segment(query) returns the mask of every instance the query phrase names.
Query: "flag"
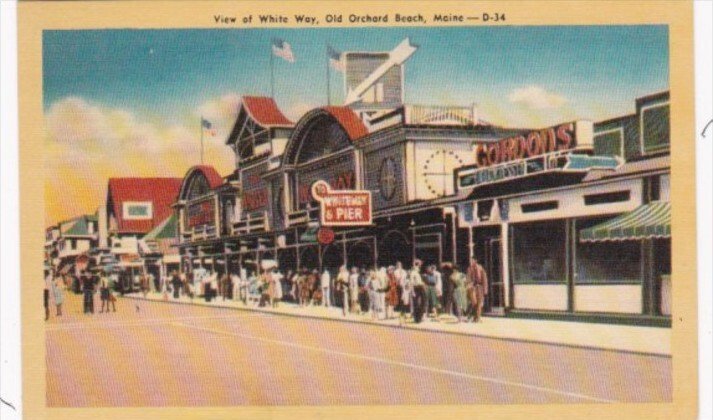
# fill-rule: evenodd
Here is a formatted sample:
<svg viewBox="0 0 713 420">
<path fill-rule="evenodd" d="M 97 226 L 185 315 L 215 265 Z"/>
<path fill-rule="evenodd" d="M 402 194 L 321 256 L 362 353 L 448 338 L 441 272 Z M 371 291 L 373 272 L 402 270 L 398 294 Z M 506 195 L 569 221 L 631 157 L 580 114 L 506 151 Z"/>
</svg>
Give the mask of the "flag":
<svg viewBox="0 0 713 420">
<path fill-rule="evenodd" d="M 330 46 L 327 46 L 327 54 L 329 58 L 329 63 L 331 67 L 338 71 L 343 72 L 345 71 L 345 67 L 344 63 L 341 58 L 341 53 Z"/>
<path fill-rule="evenodd" d="M 216 134 L 216 130 L 212 127 L 212 123 L 209 121 L 201 117 L 201 125 L 203 129 L 206 129 L 211 136 L 215 136 Z"/>
<path fill-rule="evenodd" d="M 289 62 L 292 63 L 295 61 L 295 58 L 291 48 L 290 44 L 283 40 L 278 38 L 273 38 L 272 43 L 272 50 L 274 55 L 280 57 Z"/>
</svg>

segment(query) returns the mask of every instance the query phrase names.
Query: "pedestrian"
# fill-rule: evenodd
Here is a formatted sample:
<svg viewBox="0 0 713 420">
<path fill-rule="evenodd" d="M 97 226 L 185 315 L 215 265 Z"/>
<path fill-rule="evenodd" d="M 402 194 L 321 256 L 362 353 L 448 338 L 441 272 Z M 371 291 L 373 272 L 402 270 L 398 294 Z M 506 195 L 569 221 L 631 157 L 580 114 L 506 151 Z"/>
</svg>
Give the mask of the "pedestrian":
<svg viewBox="0 0 713 420">
<path fill-rule="evenodd" d="M 235 300 L 235 296 L 234 292 L 236 287 L 238 290 L 238 300 L 242 300 L 242 289 L 241 291 L 242 283 L 241 285 L 242 280 L 240 278 L 237 273 L 231 273 L 230 276 L 231 287 L 230 294 L 231 294 L 230 299 L 231 299 Z"/>
<path fill-rule="evenodd" d="M 56 308 L 56 317 L 62 316 L 62 306 L 64 298 L 64 293 L 63 286 L 61 278 L 55 278 L 52 283 L 52 289 L 54 301 Z"/>
<path fill-rule="evenodd" d="M 436 280 L 435 289 L 437 299 L 436 306 L 439 312 L 442 310 L 443 288 L 443 278 L 442 274 L 438 269 L 438 265 L 432 265 L 432 273 Z"/>
<path fill-rule="evenodd" d="M 347 269 L 346 265 L 342 265 L 339 270 L 336 280 L 335 284 L 335 288 L 337 292 L 341 297 L 341 304 L 342 308 L 343 316 L 345 316 L 349 310 L 349 273 Z"/>
<path fill-rule="evenodd" d="M 468 305 L 467 298 L 467 284 L 466 276 L 457 267 L 453 267 L 453 271 L 449 278 L 453 288 L 453 300 L 455 313 L 459 323 L 462 322 Z"/>
<path fill-rule="evenodd" d="M 218 286 L 219 285 L 218 278 L 218 273 L 216 272 L 212 272 L 209 278 L 210 278 L 211 299 L 213 299 L 217 300 Z"/>
<path fill-rule="evenodd" d="M 239 277 L 240 281 L 240 298 L 245 306 L 248 302 L 249 293 L 249 289 L 250 279 L 248 278 L 247 271 L 241 268 Z"/>
<path fill-rule="evenodd" d="M 407 273 L 403 268 L 400 262 L 397 262 L 397 266 L 394 272 L 394 276 L 399 285 L 401 293 L 400 296 L 400 300 L 401 312 L 399 322 L 401 326 L 406 320 L 407 314 L 413 314 L 413 285 L 411 279 L 410 273 Z"/>
<path fill-rule="evenodd" d="M 421 262 L 420 260 L 416 260 L 409 274 L 411 285 L 413 289 L 413 293 L 411 297 L 411 309 L 413 318 L 415 323 L 421 323 L 426 307 L 426 286 L 420 273 Z"/>
<path fill-rule="evenodd" d="M 219 287 L 221 292 L 222 300 L 225 301 L 228 295 L 228 287 L 230 280 L 230 278 L 227 272 L 220 277 L 220 283 Z"/>
<path fill-rule="evenodd" d="M 479 264 L 476 256 L 473 256 L 469 267 L 467 271 L 467 278 L 470 288 L 470 299 L 473 310 L 473 321 L 478 323 L 481 319 L 485 296 L 487 296 L 488 290 L 488 282 L 487 275 L 483 267 Z"/>
<path fill-rule="evenodd" d="M 109 280 L 105 272 L 103 270 L 100 275 L 99 284 L 100 296 L 101 304 L 100 313 L 109 312 L 110 293 L 109 286 Z"/>
<path fill-rule="evenodd" d="M 358 298 L 359 288 L 358 283 L 359 275 L 358 271 L 356 267 L 352 267 L 351 272 L 348 279 L 349 297 L 350 303 L 350 313 L 358 313 Z"/>
<path fill-rule="evenodd" d="M 283 298 L 283 286 L 282 284 L 283 280 L 283 276 L 277 268 L 273 268 L 272 273 L 272 280 L 274 284 L 273 307 L 278 307 L 280 302 Z"/>
<path fill-rule="evenodd" d="M 44 281 L 43 300 L 44 307 L 45 313 L 45 320 L 46 322 L 49 318 L 50 313 L 49 306 L 50 290 L 52 289 L 53 277 L 49 269 L 45 268 L 44 273 L 45 277 Z"/>
<path fill-rule="evenodd" d="M 329 307 L 331 306 L 330 289 L 331 280 L 329 271 L 325 267 L 320 278 L 320 284 L 323 298 L 322 299 L 323 306 Z"/>
<path fill-rule="evenodd" d="M 149 285 L 153 288 L 153 292 L 155 293 L 160 291 L 159 276 L 154 276 L 154 274 L 152 273 L 148 273 L 148 281 Z"/>
<path fill-rule="evenodd" d="M 368 285 L 369 283 L 369 277 L 365 269 L 362 268 L 358 278 L 359 294 L 360 314 L 368 313 L 370 305 Z"/>
<path fill-rule="evenodd" d="M 266 303 L 268 303 L 270 307 L 274 306 L 274 302 L 276 293 L 276 286 L 272 268 L 268 268 L 264 273 L 264 282 L 266 289 L 266 296 L 267 298 Z"/>
<path fill-rule="evenodd" d="M 381 301 L 379 296 L 381 292 L 382 288 L 382 284 L 379 278 L 379 273 L 375 270 L 371 270 L 369 274 L 368 292 L 369 294 L 369 307 L 371 314 L 372 320 L 378 320 L 380 314 L 382 310 L 381 305 Z"/>
<path fill-rule="evenodd" d="M 387 272 L 385 267 L 381 267 L 376 274 L 379 285 L 377 292 L 376 298 L 379 300 L 378 304 L 379 312 L 385 312 L 386 308 L 386 292 L 388 283 L 388 279 Z"/>
<path fill-rule="evenodd" d="M 83 314 L 93 313 L 93 301 L 94 285 L 92 280 L 90 276 L 84 271 L 81 272 L 80 278 L 82 286 L 83 298 Z"/>
<path fill-rule="evenodd" d="M 442 305 L 444 312 L 449 315 L 454 313 L 453 304 L 453 300 L 454 286 L 451 278 L 453 271 L 453 264 L 447 262 L 442 265 L 442 282 L 443 286 Z"/>
<path fill-rule="evenodd" d="M 141 291 L 144 297 L 145 298 L 150 288 L 150 283 L 148 275 L 144 274 L 143 272 L 140 276 L 140 285 Z"/>
<path fill-rule="evenodd" d="M 437 280 L 433 268 L 433 266 L 429 266 L 424 274 L 423 278 L 426 288 L 425 287 L 426 297 L 426 310 L 429 315 L 432 319 L 432 321 L 437 321 L 437 311 L 438 299 L 436 290 Z"/>
<path fill-rule="evenodd" d="M 171 285 L 174 299 L 178 299 L 180 295 L 181 284 L 182 282 L 180 277 L 176 271 L 173 271 L 171 282 Z"/>
<path fill-rule="evenodd" d="M 391 266 L 387 270 L 387 284 L 385 294 L 385 318 L 388 319 L 392 318 L 394 312 L 399 304 L 399 285 L 394 274 L 395 267 Z"/>
<path fill-rule="evenodd" d="M 116 312 L 116 297 L 114 293 L 114 290 L 116 287 L 118 277 L 113 274 L 107 276 L 108 284 L 107 288 L 108 290 L 108 295 L 109 299 L 108 301 L 112 307 L 112 312 Z M 106 309 L 108 313 L 109 310 L 109 306 L 108 303 Z"/>
</svg>

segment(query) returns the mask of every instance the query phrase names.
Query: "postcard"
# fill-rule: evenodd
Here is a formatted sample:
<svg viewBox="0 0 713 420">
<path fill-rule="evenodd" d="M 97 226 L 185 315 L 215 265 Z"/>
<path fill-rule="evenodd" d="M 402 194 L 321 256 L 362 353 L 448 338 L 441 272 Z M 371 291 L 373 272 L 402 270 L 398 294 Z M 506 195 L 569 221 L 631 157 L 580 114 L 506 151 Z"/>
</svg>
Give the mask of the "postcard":
<svg viewBox="0 0 713 420">
<path fill-rule="evenodd" d="M 697 395 L 693 61 L 692 2 L 275 2 L 37 2 L 19 4 L 23 405 L 26 418 L 197 418 L 530 417 L 695 418 Z"/>
</svg>

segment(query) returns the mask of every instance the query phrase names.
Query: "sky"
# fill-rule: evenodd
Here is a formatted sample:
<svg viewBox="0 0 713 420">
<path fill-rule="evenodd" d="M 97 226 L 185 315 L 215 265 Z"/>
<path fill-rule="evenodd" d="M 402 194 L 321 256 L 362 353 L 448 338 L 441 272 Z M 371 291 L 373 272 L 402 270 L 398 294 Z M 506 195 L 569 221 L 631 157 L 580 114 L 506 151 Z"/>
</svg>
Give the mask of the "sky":
<svg viewBox="0 0 713 420">
<path fill-rule="evenodd" d="M 666 26 L 481 26 L 477 27 L 324 29 L 226 29 L 45 31 L 43 37 L 43 106 L 45 117 L 47 177 L 45 184 L 46 218 L 48 225 L 82 213 L 93 213 L 105 198 L 108 177 L 126 176 L 182 176 L 200 160 L 200 116 L 212 121 L 217 136 L 205 137 L 206 161 L 225 176 L 235 167 L 232 151 L 223 143 L 233 123 L 241 95 L 270 95 L 271 38 L 279 37 L 290 44 L 295 56 L 294 64 L 274 56 L 275 100 L 288 117 L 295 121 L 309 109 L 327 104 L 327 44 L 339 51 L 387 51 L 408 36 L 419 48 L 405 65 L 405 98 L 407 103 L 438 105 L 477 105 L 480 118 L 495 124 L 513 127 L 544 127 L 581 118 L 597 121 L 634 112 L 635 98 L 668 89 L 668 30 Z M 342 74 L 330 69 L 331 104 L 340 104 L 344 96 Z"/>
</svg>

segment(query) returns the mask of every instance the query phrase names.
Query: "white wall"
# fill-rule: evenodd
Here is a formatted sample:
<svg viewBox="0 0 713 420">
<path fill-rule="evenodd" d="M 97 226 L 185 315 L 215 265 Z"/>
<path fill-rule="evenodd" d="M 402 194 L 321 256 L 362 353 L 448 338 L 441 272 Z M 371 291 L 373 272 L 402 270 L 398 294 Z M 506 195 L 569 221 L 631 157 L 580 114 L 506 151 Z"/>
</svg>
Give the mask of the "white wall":
<svg viewBox="0 0 713 420">
<path fill-rule="evenodd" d="M 514 285 L 514 305 L 516 309 L 528 309 L 551 310 L 566 311 L 568 306 L 568 300 L 567 285 L 564 284 L 560 285 Z"/>
<path fill-rule="evenodd" d="M 454 194 L 454 176 L 453 171 L 461 166 L 473 164 L 476 159 L 470 142 L 460 141 L 409 141 L 409 145 L 414 144 L 413 154 L 408 152 L 410 147 L 407 147 L 407 181 L 413 189 L 409 188 L 409 193 L 413 194 L 408 197 L 409 201 L 417 199 L 430 199 L 445 195 Z M 425 172 L 443 172 L 448 174 L 444 183 L 441 177 L 426 177 Z M 424 169 L 424 164 L 430 159 L 430 169 Z M 435 191 L 429 190 L 427 182 L 428 180 Z M 451 150 L 455 155 L 448 154 Z M 443 160 L 444 151 L 446 156 Z"/>
<path fill-rule="evenodd" d="M 642 182 L 640 178 L 580 188 L 576 188 L 540 194 L 533 194 L 521 197 L 517 197 L 509 200 L 509 222 L 518 222 L 589 216 L 629 212 L 642 204 Z M 621 191 L 630 190 L 630 201 L 592 205 L 584 205 L 584 195 Z M 523 213 L 521 208 L 522 204 L 536 203 L 543 201 L 558 201 L 558 209 L 527 213 Z"/>
<path fill-rule="evenodd" d="M 138 239 L 134 236 L 120 237 L 122 238 L 115 237 L 111 238 L 110 244 L 111 248 L 111 252 L 115 254 L 138 254 Z M 116 247 L 117 242 L 120 246 Z"/>
<path fill-rule="evenodd" d="M 575 311 L 580 312 L 600 312 L 621 313 L 638 314 L 642 313 L 642 285 L 577 285 L 575 288 Z"/>
</svg>

